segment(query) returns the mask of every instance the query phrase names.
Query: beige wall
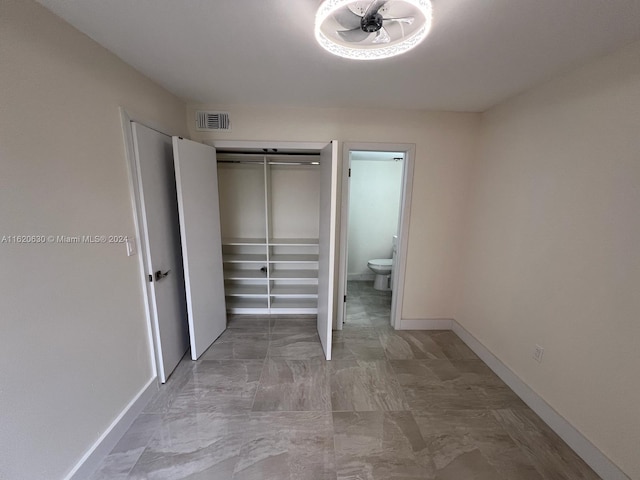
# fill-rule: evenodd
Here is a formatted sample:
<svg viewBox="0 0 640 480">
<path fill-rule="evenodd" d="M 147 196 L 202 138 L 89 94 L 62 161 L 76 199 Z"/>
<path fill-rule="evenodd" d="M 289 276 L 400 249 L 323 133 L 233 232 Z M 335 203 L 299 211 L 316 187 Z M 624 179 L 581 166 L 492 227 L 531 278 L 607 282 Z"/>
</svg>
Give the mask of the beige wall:
<svg viewBox="0 0 640 480">
<path fill-rule="evenodd" d="M 200 105 L 188 107 L 187 120 L 193 140 L 202 140 L 331 141 L 407 143 L 416 144 L 416 155 L 405 289 L 402 312 L 402 319 L 451 318 L 454 310 L 454 296 L 458 267 L 458 245 L 461 238 L 461 220 L 468 183 L 469 166 L 475 152 L 479 120 L 479 114 L 441 113 L 364 109 L 290 109 L 280 108 Z M 202 109 L 230 111 L 233 131 L 229 132 L 196 132 L 195 127 L 195 111 Z"/>
<path fill-rule="evenodd" d="M 61 479 L 153 375 L 136 257 L 127 258 L 124 245 L 20 245 L 0 243 L 0 412 L 0 477 L 8 479 Z M 184 104 L 31 0 L 2 0 L 0 11 L 0 235 L 132 235 L 134 231 L 119 106 L 124 106 L 178 134 L 184 134 Z"/>
<path fill-rule="evenodd" d="M 640 380 L 640 155 L 640 44 L 636 44 L 517 97 L 484 114 L 482 124 L 481 148 L 473 173 L 473 191 L 470 196 L 463 279 L 456 319 L 631 477 L 640 480 Z M 531 358 L 536 343 L 546 348 L 541 365 Z"/>
</svg>

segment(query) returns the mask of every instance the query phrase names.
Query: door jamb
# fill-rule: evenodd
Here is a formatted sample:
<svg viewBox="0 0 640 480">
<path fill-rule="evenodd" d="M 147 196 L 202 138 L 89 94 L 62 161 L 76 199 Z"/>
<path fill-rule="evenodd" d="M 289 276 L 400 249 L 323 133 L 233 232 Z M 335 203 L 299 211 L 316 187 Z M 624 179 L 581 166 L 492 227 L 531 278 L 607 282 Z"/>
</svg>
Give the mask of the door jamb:
<svg viewBox="0 0 640 480">
<path fill-rule="evenodd" d="M 399 239 L 396 256 L 396 264 L 392 274 L 394 288 L 392 294 L 391 316 L 390 321 L 394 329 L 399 329 L 401 324 L 402 302 L 404 295 L 404 285 L 408 247 L 408 241 L 415 157 L 415 144 L 399 143 L 345 142 L 343 146 L 342 165 L 341 210 L 340 223 L 339 254 L 338 302 L 336 328 L 342 331 L 346 306 L 347 266 L 348 217 L 349 211 L 349 183 L 350 151 L 360 151 L 403 152 L 405 156 L 403 168 L 400 222 L 398 234 Z"/>
</svg>

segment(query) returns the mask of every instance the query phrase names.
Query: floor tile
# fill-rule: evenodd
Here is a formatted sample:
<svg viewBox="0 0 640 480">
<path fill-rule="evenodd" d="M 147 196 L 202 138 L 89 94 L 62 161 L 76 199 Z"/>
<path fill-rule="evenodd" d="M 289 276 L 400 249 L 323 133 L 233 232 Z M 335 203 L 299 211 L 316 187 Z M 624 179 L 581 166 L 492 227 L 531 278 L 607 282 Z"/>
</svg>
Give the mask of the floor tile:
<svg viewBox="0 0 640 480">
<path fill-rule="evenodd" d="M 437 345 L 447 358 L 452 359 L 478 359 L 477 355 L 452 331 L 434 331 L 430 335 L 436 345 Z"/>
<path fill-rule="evenodd" d="M 189 352 L 187 352 L 172 374 L 169 377 L 164 385 L 160 385 L 159 390 L 143 410 L 143 413 L 165 413 L 169 411 L 173 402 L 178 394 L 190 380 L 192 375 L 193 369 L 197 364 L 190 359 Z"/>
<path fill-rule="evenodd" d="M 291 359 L 307 360 L 310 359 L 324 359 L 325 357 L 316 331 L 308 333 L 272 334 L 268 354 L 269 358 L 277 357 Z"/>
<path fill-rule="evenodd" d="M 528 409 L 504 409 L 495 411 L 494 416 L 542 474 L 545 479 L 554 480 L 566 479 L 577 480 L 590 480 L 599 478 L 592 469 L 570 449 L 535 413 Z"/>
<path fill-rule="evenodd" d="M 101 464 L 93 475 L 90 480 L 97 480 L 126 479 L 129 473 L 140 457 L 153 436 L 161 425 L 162 417 L 160 414 L 140 414 L 136 419 L 119 442 Z"/>
<path fill-rule="evenodd" d="M 233 330 L 237 329 L 255 333 L 268 333 L 270 328 L 270 318 L 261 316 L 235 315 L 228 315 L 227 320 L 227 329 L 231 329 Z"/>
<path fill-rule="evenodd" d="M 364 339 L 360 340 L 334 341 L 332 344 L 332 358 L 334 361 L 339 360 L 385 360 L 385 352 L 377 338 L 372 340 Z"/>
<path fill-rule="evenodd" d="M 414 419 L 411 412 L 333 412 L 337 476 L 339 480 L 354 479 L 384 480 L 389 479 L 428 479 L 433 478 L 434 469 L 426 450 L 426 444 Z"/>
<path fill-rule="evenodd" d="M 244 359 L 262 359 L 266 358 L 269 346 L 269 334 L 265 333 L 250 333 L 244 330 L 238 329 L 225 331 L 219 339 L 214 342 L 206 351 L 201 358 L 203 360 Z"/>
<path fill-rule="evenodd" d="M 331 380 L 331 402 L 333 411 L 362 411 L 385 410 L 408 410 L 408 405 L 401 391 L 400 386 L 391 367 L 387 361 L 334 360 L 330 364 Z"/>
<path fill-rule="evenodd" d="M 423 360 L 390 360 L 390 364 L 396 374 L 401 385 L 406 386 L 426 386 L 452 384 L 460 378 L 460 373 L 452 363 L 452 362 L 446 359 L 435 359 Z"/>
<path fill-rule="evenodd" d="M 414 412 L 414 416 L 427 445 L 429 453 L 434 463 L 439 478 L 450 478 L 454 475 L 461 475 L 467 467 L 477 468 L 486 475 L 493 474 L 497 480 L 540 480 L 544 479 L 495 418 L 490 410 L 444 410 L 442 411 Z"/>
<path fill-rule="evenodd" d="M 216 412 L 233 414 L 247 412 L 251 410 L 264 362 L 259 360 L 215 360 L 199 362 L 187 384 L 176 395 L 168 410 L 172 412 Z"/>
<path fill-rule="evenodd" d="M 385 331 L 380 333 L 380 339 L 387 356 L 390 360 L 403 359 L 428 359 L 447 358 L 445 354 L 432 338 L 430 331 Z"/>
<path fill-rule="evenodd" d="M 265 364 L 253 405 L 253 411 L 330 411 L 328 368 L 325 360 L 295 360 L 280 358 L 269 358 Z"/>
<path fill-rule="evenodd" d="M 241 450 L 240 459 L 234 469 L 233 480 L 336 480 L 332 417 L 330 412 L 269 412 L 251 414 L 250 420 L 245 426 L 245 440 Z"/>
<path fill-rule="evenodd" d="M 273 335 L 302 334 L 315 335 L 317 331 L 317 318 L 279 318 L 274 320 L 274 323 L 271 329 L 271 334 Z"/>
<path fill-rule="evenodd" d="M 228 480 L 231 476 L 240 454 L 245 426 L 248 422 L 248 415 L 238 416 L 200 413 L 196 414 L 166 414 L 156 436 L 152 439 L 131 471 L 129 476 L 133 480 L 199 479 Z"/>
</svg>

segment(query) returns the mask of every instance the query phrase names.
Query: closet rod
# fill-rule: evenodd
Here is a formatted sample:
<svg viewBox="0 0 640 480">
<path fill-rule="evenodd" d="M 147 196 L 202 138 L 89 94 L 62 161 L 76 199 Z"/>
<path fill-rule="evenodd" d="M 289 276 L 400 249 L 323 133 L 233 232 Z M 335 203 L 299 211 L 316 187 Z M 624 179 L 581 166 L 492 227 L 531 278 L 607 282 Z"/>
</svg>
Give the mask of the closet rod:
<svg viewBox="0 0 640 480">
<path fill-rule="evenodd" d="M 304 166 L 311 165 L 309 166 L 319 165 L 319 163 L 316 159 L 315 161 L 305 161 L 303 162 L 299 161 L 295 162 L 291 162 L 285 161 L 286 162 L 268 161 L 267 164 L 270 165 L 285 165 L 300 166 Z M 264 161 L 254 160 L 238 160 L 218 159 L 218 163 L 244 164 L 264 164 Z"/>
</svg>

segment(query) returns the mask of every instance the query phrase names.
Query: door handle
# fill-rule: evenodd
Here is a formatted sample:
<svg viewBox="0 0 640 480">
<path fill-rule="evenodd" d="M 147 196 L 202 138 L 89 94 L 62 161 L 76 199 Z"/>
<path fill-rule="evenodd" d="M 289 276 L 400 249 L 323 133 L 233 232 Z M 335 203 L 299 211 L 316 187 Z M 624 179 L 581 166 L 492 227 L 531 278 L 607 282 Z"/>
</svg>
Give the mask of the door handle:
<svg viewBox="0 0 640 480">
<path fill-rule="evenodd" d="M 155 272 L 155 280 L 158 281 L 165 277 L 169 275 L 170 271 L 170 270 L 165 271 L 167 272 L 161 272 L 163 271 L 159 270 Z"/>
</svg>

